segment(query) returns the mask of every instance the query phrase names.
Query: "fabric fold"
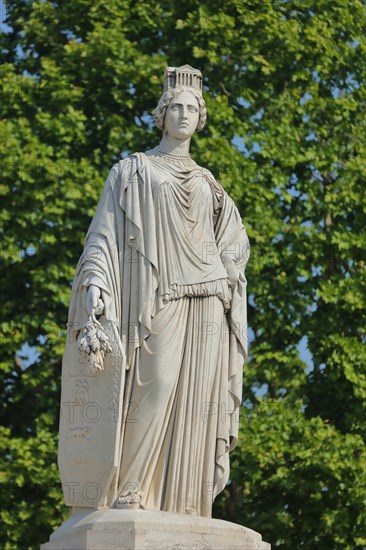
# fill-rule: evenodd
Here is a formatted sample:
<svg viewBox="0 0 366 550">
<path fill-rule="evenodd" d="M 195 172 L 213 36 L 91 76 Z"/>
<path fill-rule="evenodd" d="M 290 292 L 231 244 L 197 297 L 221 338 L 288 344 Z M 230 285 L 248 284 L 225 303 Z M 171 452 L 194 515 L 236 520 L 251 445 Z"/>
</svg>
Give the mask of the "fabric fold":
<svg viewBox="0 0 366 550">
<path fill-rule="evenodd" d="M 86 290 L 92 283 L 101 289 L 105 318 L 116 324 L 125 350 L 129 369 L 126 381 L 125 403 L 137 402 L 141 409 L 151 401 L 151 409 L 146 409 L 138 427 L 124 425 L 119 450 L 121 468 L 107 504 L 112 505 L 125 481 L 122 476 L 135 475 L 137 484 L 143 486 L 143 504 L 167 510 L 210 516 L 213 499 L 224 487 L 229 477 L 229 451 L 235 447 L 238 436 L 238 411 L 242 396 L 242 367 L 247 356 L 246 283 L 244 271 L 249 254 L 249 242 L 237 208 L 231 199 L 210 173 L 193 162 L 180 165 L 152 151 L 145 153 L 136 153 L 116 164 L 109 174 L 93 220 L 86 236 L 84 251 L 79 261 L 73 283 L 68 325 L 77 333 L 87 320 Z M 156 399 L 162 390 L 154 382 L 149 390 L 146 376 L 155 377 L 165 388 L 166 380 L 160 364 L 165 359 L 158 350 L 159 362 L 153 363 L 154 352 L 149 348 L 155 342 L 168 347 L 169 324 L 162 323 L 174 310 L 182 322 L 170 339 L 171 349 L 166 356 L 175 369 L 175 379 L 171 378 L 164 410 L 160 412 L 165 420 L 155 425 L 151 424 L 152 411 L 160 405 Z M 127 449 L 146 447 L 143 436 L 149 432 L 151 456 L 138 472 L 133 466 L 134 459 Z M 195 391 L 201 408 L 208 403 L 207 422 L 203 423 L 196 405 L 189 397 L 188 391 Z M 186 470 L 185 459 L 191 464 L 200 490 L 189 489 L 189 474 Z M 181 496 L 182 502 L 177 508 L 169 487 L 182 487 L 185 483 L 187 488 Z M 202 483 L 211 483 L 210 496 L 205 495 Z M 197 469 L 187 454 L 187 448 L 197 459 Z M 225 414 L 218 410 L 213 412 L 223 402 L 225 407 Z M 197 430 L 187 423 L 197 421 Z M 208 341 L 213 347 L 215 354 L 209 350 Z"/>
</svg>

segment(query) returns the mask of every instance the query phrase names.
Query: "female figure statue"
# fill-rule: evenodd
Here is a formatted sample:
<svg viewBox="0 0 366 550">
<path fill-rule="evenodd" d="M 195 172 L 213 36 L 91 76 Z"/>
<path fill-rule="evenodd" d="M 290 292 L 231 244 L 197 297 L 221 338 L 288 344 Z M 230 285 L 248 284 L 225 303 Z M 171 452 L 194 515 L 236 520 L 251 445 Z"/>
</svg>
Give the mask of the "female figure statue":
<svg viewBox="0 0 366 550">
<path fill-rule="evenodd" d="M 163 95 L 156 110 L 156 123 L 163 133 L 160 145 L 146 152 L 133 154 L 115 165 L 109 175 L 95 215 L 87 234 L 84 251 L 77 267 L 69 315 L 71 334 L 64 356 L 59 460 L 66 500 L 72 506 L 115 507 L 130 506 L 211 517 L 212 501 L 224 488 L 229 476 L 229 453 L 236 445 L 238 433 L 238 409 L 241 403 L 243 363 L 246 357 L 246 284 L 244 269 L 248 256 L 248 241 L 237 207 L 209 171 L 197 165 L 188 154 L 192 133 L 203 128 L 206 121 L 206 109 L 202 94 L 202 74 L 186 64 L 186 66 L 166 69 Z M 79 354 L 84 325 L 90 318 L 92 325 L 94 369 L 86 371 Z M 104 329 L 111 340 L 112 352 L 101 353 Z M 107 396 L 112 394 L 117 411 L 111 406 Z M 98 318 L 102 324 L 99 332 L 94 323 Z"/>
</svg>

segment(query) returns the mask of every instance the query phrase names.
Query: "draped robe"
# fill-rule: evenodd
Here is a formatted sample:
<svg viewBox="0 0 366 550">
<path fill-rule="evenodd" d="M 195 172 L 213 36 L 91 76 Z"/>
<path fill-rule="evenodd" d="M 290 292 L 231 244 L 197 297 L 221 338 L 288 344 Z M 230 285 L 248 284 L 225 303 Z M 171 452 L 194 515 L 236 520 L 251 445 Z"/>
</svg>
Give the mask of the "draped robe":
<svg viewBox="0 0 366 550">
<path fill-rule="evenodd" d="M 179 160 L 160 154 L 156 149 L 144 153 L 137 153 L 118 163 L 111 170 L 86 238 L 84 250 L 76 269 L 69 314 L 69 325 L 77 331 L 87 320 L 85 300 L 88 286 L 92 284 L 100 287 L 104 308 L 104 317 L 115 325 L 126 355 L 126 381 L 123 391 L 126 411 L 118 444 L 118 466 L 104 503 L 111 507 L 118 496 L 133 486 L 140 494 L 142 507 L 210 517 L 213 499 L 224 489 L 229 477 L 229 452 L 236 446 L 238 434 L 238 409 L 241 403 L 243 364 L 247 354 L 246 325 L 246 282 L 244 271 L 249 252 L 248 239 L 238 211 L 232 200 L 210 173 L 191 160 Z M 64 371 L 71 358 L 68 354 L 63 367 Z"/>
</svg>

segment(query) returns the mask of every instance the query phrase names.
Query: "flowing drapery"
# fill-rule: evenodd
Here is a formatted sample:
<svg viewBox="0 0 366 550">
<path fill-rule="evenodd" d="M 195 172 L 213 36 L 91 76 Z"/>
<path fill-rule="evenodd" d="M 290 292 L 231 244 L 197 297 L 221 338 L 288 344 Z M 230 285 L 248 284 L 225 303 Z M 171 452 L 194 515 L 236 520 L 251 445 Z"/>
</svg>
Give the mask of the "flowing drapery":
<svg viewBox="0 0 366 550">
<path fill-rule="evenodd" d="M 238 408 L 241 402 L 243 363 L 247 353 L 246 330 L 246 285 L 244 269 L 248 256 L 248 241 L 237 208 L 211 174 L 194 163 L 179 165 L 153 154 L 135 154 L 115 165 L 110 172 L 94 218 L 87 234 L 84 251 L 76 270 L 69 315 L 69 325 L 77 332 L 87 319 L 85 304 L 86 289 L 91 283 L 100 286 L 105 307 L 104 316 L 116 325 L 126 353 L 128 371 L 125 393 L 125 401 L 138 407 L 137 424 L 124 419 L 118 457 L 120 468 L 111 485 L 106 504 L 111 506 L 127 482 L 137 483 L 142 493 L 142 506 L 210 516 L 213 497 L 224 488 L 229 476 L 229 451 L 235 447 L 238 434 Z M 165 402 L 160 398 L 164 388 Z"/>
</svg>

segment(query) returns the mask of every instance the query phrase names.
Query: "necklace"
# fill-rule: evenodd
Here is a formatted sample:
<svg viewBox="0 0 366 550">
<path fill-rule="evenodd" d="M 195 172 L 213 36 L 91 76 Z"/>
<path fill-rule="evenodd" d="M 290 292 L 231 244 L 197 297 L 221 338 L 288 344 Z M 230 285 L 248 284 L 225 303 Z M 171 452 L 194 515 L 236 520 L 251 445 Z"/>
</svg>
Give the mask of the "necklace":
<svg viewBox="0 0 366 550">
<path fill-rule="evenodd" d="M 153 149 L 158 152 L 159 156 L 165 157 L 172 160 L 172 161 L 176 161 L 187 162 L 187 161 L 194 162 L 191 158 L 190 155 L 177 155 L 163 151 L 157 146 Z"/>
</svg>

